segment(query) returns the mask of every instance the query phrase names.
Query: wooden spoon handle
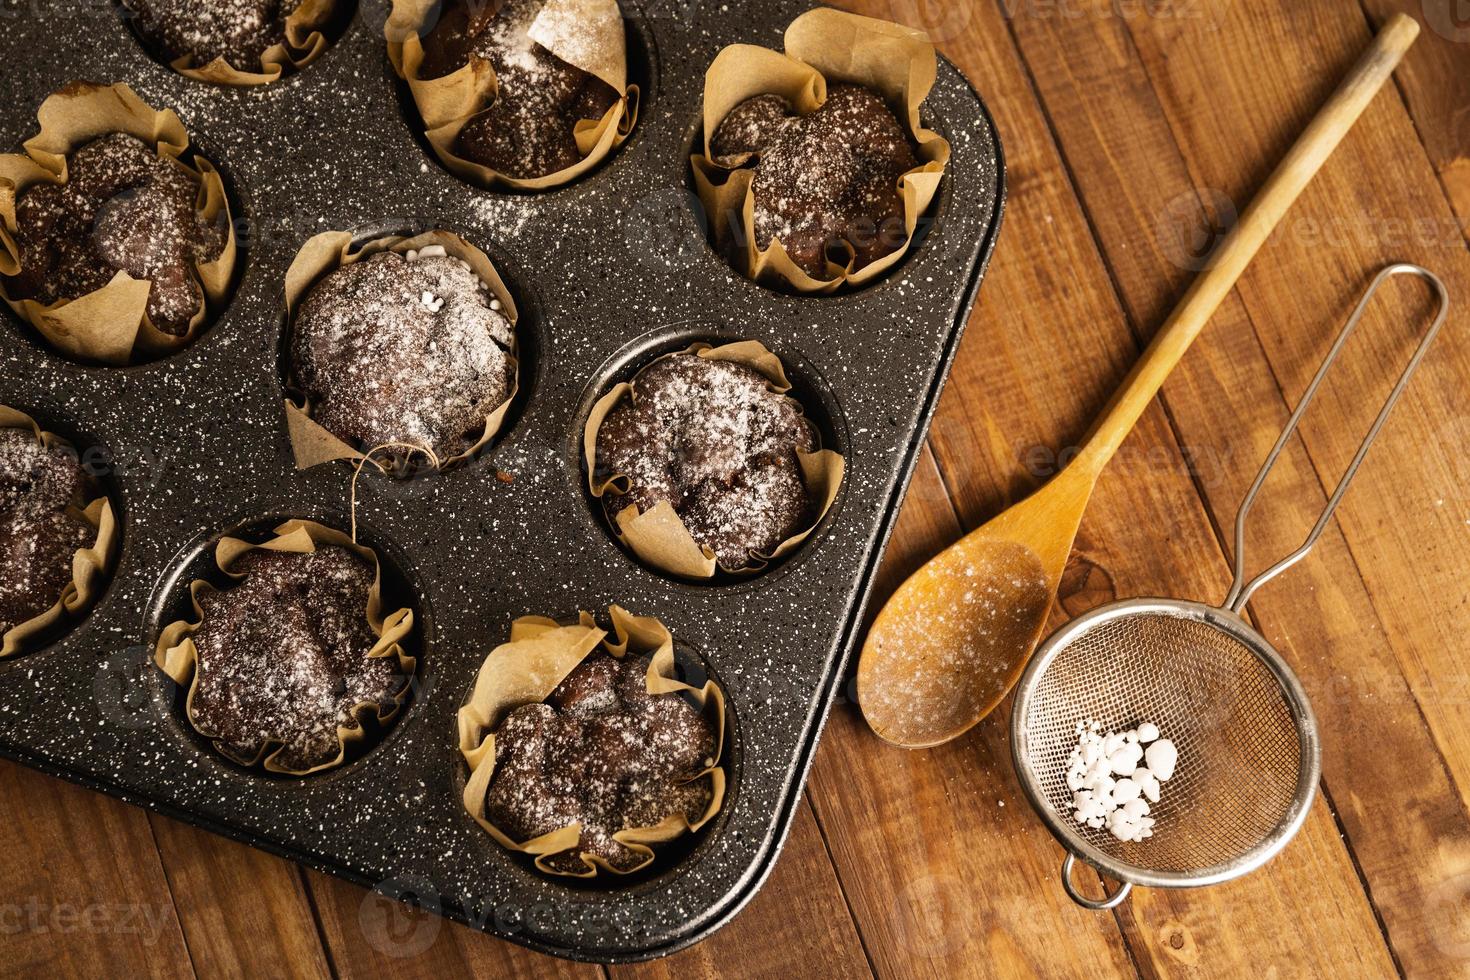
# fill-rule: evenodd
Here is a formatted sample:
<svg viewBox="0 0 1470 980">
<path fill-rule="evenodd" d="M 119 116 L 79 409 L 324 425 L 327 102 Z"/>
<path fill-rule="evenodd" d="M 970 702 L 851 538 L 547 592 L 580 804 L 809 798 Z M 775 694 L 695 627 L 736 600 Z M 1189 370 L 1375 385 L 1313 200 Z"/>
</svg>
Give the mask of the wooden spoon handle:
<svg viewBox="0 0 1470 980">
<path fill-rule="evenodd" d="M 1076 461 L 1079 470 L 1100 473 L 1162 385 L 1279 221 L 1369 104 L 1418 35 L 1419 24 L 1407 15 L 1397 14 L 1379 32 L 1373 42 L 1290 149 L 1233 228 L 1211 256 L 1205 270 L 1198 275 L 1097 422 Z"/>
</svg>

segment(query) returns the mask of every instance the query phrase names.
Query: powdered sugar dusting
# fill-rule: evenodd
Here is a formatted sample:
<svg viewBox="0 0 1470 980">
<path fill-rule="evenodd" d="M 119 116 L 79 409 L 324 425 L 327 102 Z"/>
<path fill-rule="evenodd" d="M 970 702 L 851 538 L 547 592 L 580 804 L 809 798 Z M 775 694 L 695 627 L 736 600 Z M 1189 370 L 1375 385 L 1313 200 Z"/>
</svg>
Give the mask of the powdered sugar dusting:
<svg viewBox="0 0 1470 980">
<path fill-rule="evenodd" d="M 532 37 L 531 29 L 545 5 L 543 0 L 508 0 L 493 10 L 454 0 L 425 37 L 424 75 L 437 78 L 466 64 L 471 54 L 489 62 L 495 71 L 498 89 L 495 102 L 465 124 L 455 143 L 455 153 L 512 177 L 535 178 L 566 169 L 583 158 L 573 132 L 578 121 L 600 119 L 615 103 L 619 94 L 599 79 L 555 56 Z M 587 25 L 576 18 L 555 17 L 558 44 L 573 46 L 594 43 Z"/>
<path fill-rule="evenodd" d="M 71 580 L 71 555 L 88 544 L 93 530 L 70 509 L 82 494 L 83 476 L 76 459 L 66 452 L 42 446 L 28 429 L 0 428 L 0 635 L 49 609 L 60 599 L 63 588 Z"/>
<path fill-rule="evenodd" d="M 176 162 L 160 158 L 151 148 L 132 136 L 115 132 L 78 148 L 68 159 L 68 182 L 60 185 L 45 183 L 31 186 L 17 201 L 17 238 L 23 260 L 16 291 L 46 303 L 75 299 L 106 285 L 120 269 L 136 279 L 152 280 L 146 310 L 153 325 L 163 332 L 182 336 L 206 300 L 192 270 L 196 264 L 217 259 L 225 243 L 225 228 L 205 222 L 195 210 L 198 182 Z"/>
<path fill-rule="evenodd" d="M 342 548 L 322 547 L 310 554 L 250 551 L 235 566 L 246 577 L 234 588 L 201 596 L 202 624 L 193 637 L 198 651 L 198 678 L 191 703 L 193 720 L 229 756 L 248 765 L 271 746 L 282 746 L 276 763 L 291 770 L 305 770 L 331 761 L 340 751 L 337 728 L 360 728 L 352 709 L 361 703 L 375 704 L 381 714 L 391 713 L 406 682 L 394 657 L 367 657 L 377 640 L 365 615 L 374 573 L 364 561 Z"/>
<path fill-rule="evenodd" d="M 924 744 L 959 733 L 1006 693 L 1013 672 L 1022 665 L 1045 621 L 1052 595 L 1038 558 L 1025 547 L 1004 541 L 978 543 L 970 553 L 928 566 L 896 593 L 870 631 L 863 669 L 861 696 L 863 711 L 870 724 L 886 738 L 905 744 Z"/>
<path fill-rule="evenodd" d="M 797 115 L 790 104 L 775 95 L 758 96 L 737 106 L 716 130 L 710 146 L 716 160 L 726 166 L 744 166 L 754 153 L 754 226 L 757 246 L 764 249 L 779 240 L 795 263 L 812 276 L 825 279 L 828 256 L 835 251 L 851 253 L 857 269 L 902 247 L 907 240 L 899 178 L 917 165 L 913 144 L 883 100 L 873 91 L 852 84 L 832 85 L 827 100 L 810 115 Z"/>
<path fill-rule="evenodd" d="M 427 252 L 412 260 L 388 251 L 334 271 L 309 293 L 296 320 L 293 342 L 295 378 L 310 400 L 314 419 L 342 439 L 365 450 L 391 441 L 427 446 L 442 460 L 466 451 L 483 431 L 486 417 L 509 396 L 513 370 L 510 354 L 514 328 L 487 287 L 461 259 Z"/>
<path fill-rule="evenodd" d="M 599 68 L 611 60 L 616 60 L 616 66 L 606 65 L 609 70 L 615 67 L 620 74 L 627 54 L 623 46 L 624 30 L 618 4 L 612 0 L 552 0 L 542 6 L 528 33 L 533 40 L 562 60 L 587 72 L 606 77 Z"/>
<path fill-rule="evenodd" d="M 621 662 L 601 652 L 586 659 L 557 688 L 545 703 L 523 706 L 509 714 L 496 735 L 496 768 L 486 795 L 487 819 L 520 842 L 579 822 L 582 828 L 577 849 L 547 858 L 544 863 L 570 873 L 586 871 L 578 853 L 595 854 L 625 871 L 640 864 L 644 857 L 612 838 L 620 830 L 654 826 L 671 814 L 680 813 L 693 823 L 713 799 L 710 780 L 695 778 L 714 763 L 714 734 L 706 720 L 677 694 L 649 695 L 646 688 L 648 657 L 627 657 Z"/>
<path fill-rule="evenodd" d="M 200 67 L 220 57 L 239 70 L 259 70 L 263 52 L 285 39 L 285 19 L 301 5 L 302 0 L 124 0 L 124 5 L 134 16 L 137 29 L 161 50 L 164 60 L 171 61 L 187 56 Z"/>
<path fill-rule="evenodd" d="M 772 391 L 766 378 L 747 366 L 683 353 L 657 360 L 635 378 L 633 396 L 620 403 L 603 422 L 597 437 L 597 467 L 602 476 L 621 474 L 629 478 L 630 492 L 605 498 L 612 516 L 632 502 L 645 511 L 664 501 L 674 507 L 695 540 L 713 549 L 724 567 L 734 570 L 750 565 L 753 553 L 768 554 L 810 521 L 813 507 L 796 459 L 796 450 L 814 451 L 816 436 L 792 399 Z"/>
</svg>

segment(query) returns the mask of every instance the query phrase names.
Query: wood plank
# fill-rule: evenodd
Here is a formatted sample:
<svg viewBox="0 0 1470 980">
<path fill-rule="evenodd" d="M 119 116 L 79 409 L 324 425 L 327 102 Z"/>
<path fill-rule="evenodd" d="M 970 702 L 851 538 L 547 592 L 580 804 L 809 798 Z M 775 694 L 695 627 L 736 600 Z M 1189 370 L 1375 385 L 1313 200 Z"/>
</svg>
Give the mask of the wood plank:
<svg viewBox="0 0 1470 980">
<path fill-rule="evenodd" d="M 6 762 L 0 762 L 0 934 L 3 938 L 4 974 L 18 976 L 126 976 L 193 977 L 189 956 L 149 828 L 147 814 L 77 786 Z"/>
<path fill-rule="evenodd" d="M 401 903 L 338 878 L 312 871 L 306 873 L 331 960 L 337 974 L 344 978 L 417 977 L 536 978 L 553 977 L 565 980 L 592 980 L 603 975 L 598 967 L 573 963 L 534 952 Z"/>
<path fill-rule="evenodd" d="M 1462 966 L 1464 915 L 1456 919 L 1453 886 L 1469 865 L 1470 819 L 1388 638 L 1388 632 L 1341 530 L 1332 528 L 1310 560 L 1261 593 L 1253 605 L 1259 620 L 1316 695 L 1325 744 L 1325 781 L 1400 962 L 1412 972 L 1438 972 Z M 1196 230 L 1195 188 L 1148 75 L 1151 67 L 1165 73 L 1166 48 L 1192 41 L 1152 24 L 1134 28 L 1159 35 L 1141 46 L 1155 57 L 1145 66 L 1122 20 L 1090 17 L 1066 21 L 1022 18 L 1015 27 L 1134 323 L 1149 333 L 1190 277 L 1177 231 Z M 1165 391 L 1165 400 L 1184 442 L 1202 463 L 1198 477 L 1218 526 L 1229 527 L 1235 507 L 1286 418 L 1287 407 L 1245 305 L 1234 295 Z M 1301 442 L 1296 440 L 1282 459 L 1246 541 L 1258 563 L 1294 548 L 1326 499 L 1323 484 Z M 1266 317 L 1297 326 L 1295 332 L 1318 357 L 1336 325 L 1329 314 L 1292 305 L 1288 288 Z M 1311 218 L 1294 213 L 1278 260 L 1300 280 L 1316 256 L 1290 233 Z M 1400 788 L 1396 818 L 1386 823 L 1372 788 L 1385 781 Z M 1239 73 L 1261 50 L 1248 49 L 1212 71 Z M 1190 102 L 1202 96 L 1170 78 L 1159 91 Z M 1370 409 L 1365 404 L 1336 418 L 1356 420 L 1343 439 L 1365 427 Z M 1199 28 L 1193 42 L 1234 33 L 1216 23 Z M 1094 60 L 1066 59 L 1061 53 L 1083 46 L 1102 54 Z M 1205 144 L 1197 152 L 1213 157 L 1224 154 L 1227 146 Z M 1310 365 L 1303 363 L 1294 381 L 1299 389 Z M 1383 393 L 1379 390 L 1357 396 L 1364 403 Z M 1443 211 L 1433 222 L 1443 229 L 1448 222 Z M 1354 48 L 1345 45 L 1340 53 L 1345 64 Z M 1382 206 L 1362 213 L 1393 215 Z M 1231 142 L 1227 128 L 1214 144 Z"/>
<path fill-rule="evenodd" d="M 1363 5 L 1376 25 L 1401 12 L 1417 18 L 1423 27 L 1419 41 L 1406 58 L 1396 76 L 1408 110 L 1458 220 L 1462 234 L 1470 239 L 1470 20 L 1459 0 L 1363 0 Z M 1440 244 L 1454 239 L 1454 223 L 1438 220 L 1427 222 L 1415 237 Z"/>
<path fill-rule="evenodd" d="M 151 816 L 153 831 L 196 972 L 200 978 L 255 976 L 284 977 L 326 977 L 330 973 L 298 866 L 274 856 L 157 814 Z"/>
<path fill-rule="evenodd" d="M 884 744 L 870 733 L 853 704 L 835 708 L 816 760 L 809 793 L 834 855 L 838 871 L 879 976 L 1036 976 L 1131 975 L 1133 971 L 1113 918 L 1083 913 L 1063 897 L 1056 879 L 1060 853 L 1027 808 L 1013 777 L 1003 727 L 987 723 L 951 745 L 924 752 L 908 752 Z M 916 567 L 960 531 L 932 455 L 926 452 L 910 489 L 874 598 L 875 607 Z"/>
<path fill-rule="evenodd" d="M 931 442 L 966 526 L 973 526 L 1046 474 L 1027 471 L 1029 447 L 1063 445 L 1080 435 L 1138 352 L 1100 261 L 999 10 L 980 4 L 945 47 L 991 102 L 1006 142 L 1012 180 L 1008 225 Z M 1199 964 L 1209 972 L 1252 969 L 1256 949 L 1276 954 L 1280 969 L 1307 972 L 1362 969 L 1365 956 L 1375 969 L 1393 969 L 1351 862 L 1325 806 L 1317 806 L 1297 843 L 1273 867 L 1230 888 L 1135 900 L 1168 902 L 1207 938 L 1197 946 Z M 1081 549 L 1122 594 L 1208 594 L 1224 564 L 1216 538 L 1165 418 L 1155 406 L 1145 417 L 1130 449 L 1160 460 L 1150 481 L 1126 481 L 1106 476 L 1082 530 Z M 959 747 L 971 750 L 926 777 L 930 781 L 973 770 L 980 742 L 1002 747 L 1006 721 L 997 713 Z M 994 827 L 996 801 L 975 793 L 943 801 L 957 810 L 956 828 Z M 1025 912 L 1071 913 L 1059 889 L 1020 888 Z M 849 896 L 859 892 L 827 808 L 844 800 L 834 794 L 819 806 Z M 1280 922 L 1302 918 L 1322 924 L 1325 942 L 1302 945 L 1283 938 Z M 1172 965 L 1155 955 L 1155 937 L 1133 934 L 1132 952 L 1156 971 Z M 994 751 L 996 769 L 983 784 L 993 798 L 1006 779 L 1004 752 Z M 854 900 L 860 926 L 874 947 L 875 911 Z M 1046 949 L 1045 967 L 1060 971 L 1057 951 Z M 1017 830 L 1035 833 L 1035 819 L 1026 813 Z M 1036 847 L 1049 863 L 1057 860 L 1056 848 Z M 882 15 L 881 4 L 864 4 L 863 9 Z M 840 729 L 827 744 L 843 746 Z"/>
<path fill-rule="evenodd" d="M 688 977 L 714 978 L 724 976 L 777 977 L 825 976 L 847 978 L 871 975 L 859 936 L 837 885 L 836 876 L 809 806 L 804 804 L 798 811 L 790 837 L 769 880 L 744 911 L 732 923 L 706 941 L 680 953 L 651 963 L 608 968 L 610 978 L 644 978 L 648 980 L 681 980 Z"/>
<path fill-rule="evenodd" d="M 820 835 L 808 808 L 803 805 L 770 881 L 738 918 L 709 941 L 661 961 L 612 969 L 613 975 L 629 977 L 716 976 L 727 970 L 750 971 L 745 975 L 774 975 L 801 970 L 815 958 L 844 978 L 869 972 L 860 941 L 850 918 Z M 559 961 L 450 922 L 389 903 L 359 887 L 313 872 L 308 876 L 334 963 L 343 977 L 380 975 L 385 970 L 408 976 L 470 975 L 491 977 L 524 976 L 595 977 L 601 972 L 594 967 Z"/>
</svg>

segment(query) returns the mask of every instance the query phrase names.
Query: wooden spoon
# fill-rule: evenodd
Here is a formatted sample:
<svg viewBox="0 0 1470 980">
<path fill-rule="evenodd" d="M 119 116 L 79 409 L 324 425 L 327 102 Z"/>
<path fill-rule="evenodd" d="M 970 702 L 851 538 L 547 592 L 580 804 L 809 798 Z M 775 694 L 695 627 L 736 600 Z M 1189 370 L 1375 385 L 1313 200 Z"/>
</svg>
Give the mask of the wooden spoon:
<svg viewBox="0 0 1470 980">
<path fill-rule="evenodd" d="M 1039 640 L 1084 511 L 1100 473 L 1273 228 L 1368 105 L 1417 36 L 1418 23 L 1402 13 L 1391 19 L 1282 160 L 1158 333 L 1090 433 L 1079 455 L 1050 483 L 933 558 L 901 586 L 876 618 L 862 652 L 858 672 L 858 697 L 867 722 L 881 738 L 904 747 L 924 747 L 943 743 L 965 732 L 998 705 L 1016 681 Z"/>
</svg>

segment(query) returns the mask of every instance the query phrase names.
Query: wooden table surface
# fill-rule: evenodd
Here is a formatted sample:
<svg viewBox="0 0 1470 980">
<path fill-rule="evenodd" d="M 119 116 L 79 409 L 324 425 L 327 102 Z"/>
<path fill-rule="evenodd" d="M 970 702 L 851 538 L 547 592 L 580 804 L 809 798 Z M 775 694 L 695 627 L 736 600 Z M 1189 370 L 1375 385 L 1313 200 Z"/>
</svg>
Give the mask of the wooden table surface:
<svg viewBox="0 0 1470 980">
<path fill-rule="evenodd" d="M 1075 909 L 1057 881 L 1061 852 L 1028 808 L 1011 770 L 1004 709 L 952 745 L 908 753 L 879 743 L 850 702 L 835 708 L 791 837 L 769 883 L 743 914 L 707 942 L 661 962 L 606 970 L 556 961 L 384 901 L 366 891 L 16 766 L 0 764 L 0 969 L 17 974 L 303 975 L 826 976 L 1132 976 L 1470 976 L 1470 322 L 1457 310 L 1313 557 L 1259 594 L 1251 614 L 1311 692 L 1325 743 L 1322 790 L 1298 839 L 1259 874 L 1195 892 L 1140 890 L 1114 914 Z M 1357 294 L 1381 264 L 1406 259 L 1435 269 L 1461 304 L 1470 299 L 1470 9 L 1455 0 L 858 0 L 844 6 L 927 29 L 990 103 L 1005 145 L 1010 192 L 1001 240 L 901 519 L 877 598 L 943 545 L 1044 481 L 1103 404 L 1188 281 L 1210 237 L 1247 199 L 1373 33 L 1397 9 L 1425 22 L 1419 43 L 1253 264 L 1100 482 L 1065 580 L 1057 622 L 1114 596 L 1161 595 L 1220 600 L 1228 583 L 1229 530 L 1238 501 Z M 1424 323 L 1426 293 L 1406 282 L 1383 303 L 1283 458 L 1248 540 L 1258 558 L 1285 553 L 1304 535 Z"/>
</svg>

